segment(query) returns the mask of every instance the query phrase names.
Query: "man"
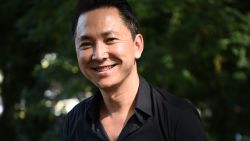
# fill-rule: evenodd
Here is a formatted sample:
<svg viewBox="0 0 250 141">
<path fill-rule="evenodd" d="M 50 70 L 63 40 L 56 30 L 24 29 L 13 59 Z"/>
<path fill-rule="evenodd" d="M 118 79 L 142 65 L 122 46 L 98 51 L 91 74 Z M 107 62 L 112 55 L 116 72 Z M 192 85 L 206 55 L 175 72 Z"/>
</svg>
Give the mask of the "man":
<svg viewBox="0 0 250 141">
<path fill-rule="evenodd" d="M 192 105 L 180 99 L 162 91 L 154 87 L 138 75 L 136 61 L 141 55 L 144 47 L 142 35 L 138 33 L 136 20 L 128 3 L 124 0 L 79 0 L 76 16 L 73 25 L 73 32 L 78 62 L 82 73 L 88 79 L 99 88 L 99 92 L 93 96 L 83 101 L 73 108 L 73 109 L 67 116 L 63 131 L 63 140 L 66 141 L 157 141 L 205 141 L 207 140 L 201 127 L 198 113 Z"/>
</svg>

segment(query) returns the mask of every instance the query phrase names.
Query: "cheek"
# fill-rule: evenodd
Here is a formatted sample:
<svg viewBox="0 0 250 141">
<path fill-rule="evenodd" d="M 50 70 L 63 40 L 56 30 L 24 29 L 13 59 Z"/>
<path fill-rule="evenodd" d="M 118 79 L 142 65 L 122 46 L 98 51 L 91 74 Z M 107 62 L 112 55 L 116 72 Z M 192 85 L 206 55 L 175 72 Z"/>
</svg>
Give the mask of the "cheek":
<svg viewBox="0 0 250 141">
<path fill-rule="evenodd" d="M 134 56 L 134 52 L 133 47 L 131 44 L 121 44 L 117 45 L 117 46 L 112 48 L 111 52 L 115 53 L 116 55 L 121 57 L 130 56 Z"/>
<path fill-rule="evenodd" d="M 111 52 L 113 52 L 117 55 L 119 56 L 123 56 L 123 55 L 125 51 L 123 46 L 117 46 L 113 48 L 112 48 Z"/>
<path fill-rule="evenodd" d="M 78 62 L 80 66 L 84 65 L 88 62 L 90 57 L 91 57 L 91 55 L 90 51 L 86 50 L 82 51 L 78 51 L 77 53 L 77 56 Z"/>
</svg>

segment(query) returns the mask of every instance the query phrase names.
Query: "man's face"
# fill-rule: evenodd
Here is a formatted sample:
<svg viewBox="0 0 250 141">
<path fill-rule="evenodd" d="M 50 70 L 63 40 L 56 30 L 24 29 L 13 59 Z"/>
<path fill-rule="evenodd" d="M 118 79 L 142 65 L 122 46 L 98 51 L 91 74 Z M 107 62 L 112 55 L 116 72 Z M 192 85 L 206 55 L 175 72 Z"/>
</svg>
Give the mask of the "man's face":
<svg viewBox="0 0 250 141">
<path fill-rule="evenodd" d="M 133 39 L 129 30 L 121 18 L 117 9 L 115 8 L 99 8 L 80 15 L 76 29 L 75 45 L 76 47 L 77 57 L 80 68 L 83 74 L 98 87 L 102 89 L 106 89 L 113 88 L 120 85 L 128 79 L 133 80 L 133 77 L 137 76 L 137 73 L 135 59 L 140 58 L 143 48 L 143 39 L 140 34 L 136 35 L 135 39 Z"/>
</svg>

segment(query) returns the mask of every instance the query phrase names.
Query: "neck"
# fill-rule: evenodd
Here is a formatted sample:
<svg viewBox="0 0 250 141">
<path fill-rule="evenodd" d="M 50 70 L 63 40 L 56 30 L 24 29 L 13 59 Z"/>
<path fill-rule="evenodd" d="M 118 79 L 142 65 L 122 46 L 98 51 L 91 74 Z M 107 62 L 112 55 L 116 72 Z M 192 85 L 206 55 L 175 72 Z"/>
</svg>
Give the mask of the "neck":
<svg viewBox="0 0 250 141">
<path fill-rule="evenodd" d="M 102 107 L 103 107 L 102 111 L 105 113 L 110 115 L 115 114 L 129 114 L 134 112 L 135 100 L 136 95 L 139 87 L 139 77 L 137 73 L 134 73 L 134 76 L 133 74 L 129 76 L 123 81 L 121 85 L 114 90 L 110 91 L 101 90 L 104 102 Z"/>
</svg>

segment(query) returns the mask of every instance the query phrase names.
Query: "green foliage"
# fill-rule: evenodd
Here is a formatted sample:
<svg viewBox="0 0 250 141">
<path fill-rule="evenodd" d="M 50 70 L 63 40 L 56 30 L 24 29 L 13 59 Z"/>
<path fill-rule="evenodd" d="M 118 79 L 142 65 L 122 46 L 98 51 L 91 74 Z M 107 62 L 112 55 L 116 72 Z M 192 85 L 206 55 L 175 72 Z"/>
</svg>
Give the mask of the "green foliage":
<svg viewBox="0 0 250 141">
<path fill-rule="evenodd" d="M 144 36 L 145 48 L 142 58 L 138 61 L 140 73 L 148 80 L 158 86 L 169 91 L 174 94 L 189 99 L 200 110 L 203 124 L 211 141 L 227 140 L 233 141 L 235 133 L 249 134 L 250 130 L 247 123 L 250 117 L 248 100 L 250 91 L 249 85 L 250 67 L 250 3 L 246 0 L 153 0 L 145 0 L 141 1 L 135 0 L 129 0 L 138 18 L 140 25 L 140 30 Z M 1 7 L 1 24 L 3 28 L 1 40 L 1 53 L 0 68 L 5 78 L 1 86 L 1 94 L 6 109 L 0 119 L 0 132 L 1 140 L 16 140 L 20 141 L 37 140 L 60 140 L 60 134 L 62 117 L 54 115 L 54 107 L 58 101 L 68 98 L 77 97 L 83 97 L 84 92 L 91 91 L 95 89 L 82 75 L 78 67 L 70 29 L 72 16 L 74 11 L 75 1 L 60 0 L 45 0 L 41 1 L 3 0 Z"/>
</svg>

